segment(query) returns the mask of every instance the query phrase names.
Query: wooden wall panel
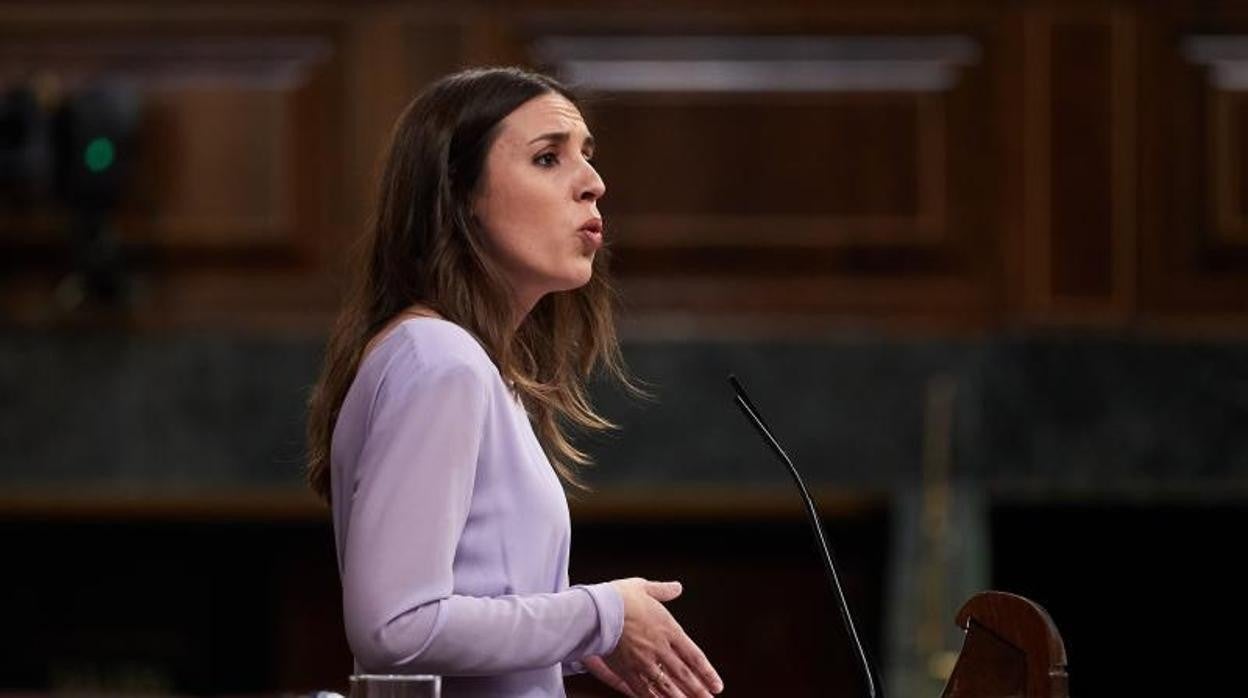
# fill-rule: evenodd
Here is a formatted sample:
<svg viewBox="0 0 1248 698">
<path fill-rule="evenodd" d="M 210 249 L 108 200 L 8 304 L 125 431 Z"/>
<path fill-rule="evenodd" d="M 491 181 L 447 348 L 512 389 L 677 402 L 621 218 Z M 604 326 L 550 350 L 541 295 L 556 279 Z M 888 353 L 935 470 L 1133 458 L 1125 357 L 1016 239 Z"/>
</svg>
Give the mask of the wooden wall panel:
<svg viewBox="0 0 1248 698">
<path fill-rule="evenodd" d="M 241 90 L 227 87 L 180 91 L 154 90 L 145 93 L 144 122 L 134 197 L 117 224 L 125 239 L 170 246 L 203 244 L 209 246 L 287 243 L 293 236 L 295 173 L 291 172 L 293 139 L 289 130 L 290 106 L 286 95 L 272 90 Z"/>
<path fill-rule="evenodd" d="M 944 234 L 944 134 L 942 110 L 937 100 L 897 94 L 812 97 L 776 94 L 747 99 L 734 98 L 665 100 L 640 98 L 615 101 L 590 115 L 604 145 L 603 177 L 610 177 L 611 201 L 603 200 L 616 224 L 619 244 L 629 246 L 792 246 L 817 247 L 856 242 L 913 243 Z M 610 144 L 621 144 L 620 153 L 611 152 Z"/>
<path fill-rule="evenodd" d="M 1054 27 L 1051 35 L 1052 69 L 1050 111 L 1053 160 L 1049 175 L 1052 200 L 1051 259 L 1055 260 L 1049 281 L 1056 296 L 1104 298 L 1112 294 L 1114 260 L 1113 252 L 1112 129 L 1112 29 L 1103 24 L 1075 23 Z"/>
<path fill-rule="evenodd" d="M 40 39 L 9 43 L 0 56 L 6 74 L 33 73 L 43 75 L 50 103 L 91 85 L 119 84 L 134 90 L 140 102 L 137 156 L 131 181 L 116 222 L 122 239 L 161 247 L 296 244 L 295 224 L 300 212 L 295 204 L 296 192 L 307 185 L 296 150 L 308 140 L 325 140 L 323 133 L 300 133 L 296 99 L 331 58 L 335 47 L 323 37 L 309 36 L 203 34 L 172 38 L 162 32 L 136 33 L 128 31 L 86 42 L 72 41 L 54 33 Z M 30 219 L 6 217 L 0 224 L 6 239 L 54 236 L 57 231 L 32 229 Z"/>
<path fill-rule="evenodd" d="M 1085 7 L 1079 9 L 1043 7 L 1026 13 L 1024 20 L 1024 59 L 1019 89 L 1023 102 L 1021 131 L 1025 142 L 1022 164 L 1025 211 L 1020 282 L 1025 286 L 1021 311 L 1026 318 L 1042 322 L 1101 323 L 1120 324 L 1134 311 L 1136 230 L 1134 172 L 1135 87 L 1133 20 L 1110 8 Z"/>
<path fill-rule="evenodd" d="M 464 22 L 452 17 L 415 17 L 394 8 L 385 8 L 354 19 L 348 24 L 347 75 L 343 87 L 344 131 L 346 167 L 335 175 L 335 184 L 344 194 L 334 215 L 335 224 L 353 236 L 363 230 L 375 204 L 377 181 L 394 124 L 404 108 L 420 89 L 433 80 L 460 67 L 468 36 Z"/>
<path fill-rule="evenodd" d="M 991 329 L 1011 325 L 1127 325 L 1195 321 L 1224 325 L 1248 311 L 1248 103 L 1248 9 L 1229 3 L 1022 2 L 854 3 L 831 6 L 667 3 L 642 9 L 533 0 L 512 6 L 213 4 L 0 4 L 0 85 L 34 76 L 40 85 L 70 89 L 96 76 L 124 77 L 139 85 L 146 107 L 138 176 L 116 223 L 132 262 L 136 302 L 95 319 L 144 325 L 291 327 L 322 333 L 343 286 L 347 249 L 369 222 L 382 150 L 401 108 L 430 80 L 464 65 L 522 63 L 552 70 L 594 93 L 587 110 L 602 145 L 599 160 L 610 190 L 603 206 L 631 318 L 695 326 L 783 318 L 818 329 L 878 323 L 900 328 Z M 63 300 L 69 261 L 64 212 L 46 208 L 0 216 L 0 313 L 7 321 L 30 324 L 71 323 L 86 313 Z"/>
<path fill-rule="evenodd" d="M 989 227 L 1000 211 L 991 192 L 997 163 L 973 145 L 992 134 L 993 113 L 981 43 L 967 34 L 678 35 L 598 36 L 588 32 L 536 37 L 532 50 L 542 63 L 571 82 L 593 89 L 589 116 L 602 144 L 598 158 L 609 189 L 603 204 L 630 304 L 645 313 L 676 311 L 718 314 L 742 312 L 853 313 L 877 312 L 988 315 L 993 303 L 996 247 Z"/>
<path fill-rule="evenodd" d="M 71 257 L 67 254 L 71 216 L 61 205 L 46 201 L 23 213 L 6 210 L 0 221 L 0 315 L 28 324 L 121 322 L 146 326 L 225 326 L 323 331 L 344 285 L 344 263 L 350 243 L 362 231 L 371 208 L 378 160 L 397 114 L 423 82 L 458 66 L 462 27 L 458 16 L 378 6 L 363 12 L 318 8 L 196 6 L 112 8 L 102 3 L 79 16 L 49 7 L 0 14 L 0 84 L 7 87 L 31 78 L 54 97 L 103 80 L 133 86 L 143 104 L 136 167 L 112 227 L 125 252 L 132 293 L 128 307 L 81 305 L 81 296 L 66 292 Z"/>
<path fill-rule="evenodd" d="M 63 203 L 40 202 L 30 214 L 5 215 L 0 221 L 0 249 L 13 273 L 5 290 L 5 309 L 31 323 L 72 321 L 77 317 L 145 323 L 210 324 L 255 313 L 252 320 L 263 325 L 290 295 L 307 296 L 289 286 L 292 272 L 317 269 L 323 243 L 332 236 L 326 214 L 326 182 L 342 161 L 331 113 L 340 98 L 341 41 L 336 28 L 328 22 L 169 18 L 165 21 L 120 18 L 93 25 L 90 37 L 73 17 L 50 15 L 30 22 L 5 24 L 1 30 L 10 36 L 0 54 L 0 75 L 35 76 L 51 109 L 61 99 L 91 85 L 124 85 L 136 95 L 140 106 L 135 158 L 120 205 L 109 227 L 124 251 L 132 304 L 127 308 L 89 308 L 78 293 L 65 293 L 71 269 L 63 250 L 69 247 L 72 210 Z M 244 288 L 254 292 L 244 304 L 226 302 L 229 292 Z"/>
<path fill-rule="evenodd" d="M 1139 177 L 1150 194 L 1142 203 L 1143 229 L 1141 265 L 1144 312 L 1158 322 L 1186 324 L 1206 318 L 1215 323 L 1248 311 L 1248 238 L 1246 234 L 1243 174 L 1248 155 L 1244 148 L 1248 65 L 1248 15 L 1230 13 L 1215 24 L 1219 32 L 1207 32 L 1210 23 L 1179 12 L 1154 15 L 1147 51 L 1142 52 L 1146 70 L 1156 78 L 1143 83 L 1142 115 L 1149 128 L 1141 147 L 1146 160 Z"/>
</svg>

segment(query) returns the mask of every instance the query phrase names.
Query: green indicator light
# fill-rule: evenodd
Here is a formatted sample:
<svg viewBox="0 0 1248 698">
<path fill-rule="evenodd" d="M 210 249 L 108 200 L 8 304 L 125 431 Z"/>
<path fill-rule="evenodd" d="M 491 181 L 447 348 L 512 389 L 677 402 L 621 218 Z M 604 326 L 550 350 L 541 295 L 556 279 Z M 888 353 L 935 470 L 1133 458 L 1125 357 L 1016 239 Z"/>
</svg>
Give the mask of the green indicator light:
<svg viewBox="0 0 1248 698">
<path fill-rule="evenodd" d="M 90 171 L 98 173 L 108 169 L 113 163 L 115 159 L 115 149 L 111 140 L 104 137 L 99 137 L 92 140 L 87 146 L 84 153 L 84 160 L 87 167 Z"/>
</svg>

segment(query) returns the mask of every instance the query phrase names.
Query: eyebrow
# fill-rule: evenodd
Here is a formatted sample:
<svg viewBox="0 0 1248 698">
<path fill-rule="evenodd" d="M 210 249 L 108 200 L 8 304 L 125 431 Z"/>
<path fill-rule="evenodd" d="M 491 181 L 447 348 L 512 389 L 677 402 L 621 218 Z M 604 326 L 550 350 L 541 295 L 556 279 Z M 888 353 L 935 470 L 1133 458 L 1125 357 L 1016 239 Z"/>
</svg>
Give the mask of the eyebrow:
<svg viewBox="0 0 1248 698">
<path fill-rule="evenodd" d="M 567 142 L 571 137 L 569 132 L 552 132 L 543 134 L 535 138 L 528 143 L 532 144 L 543 140 L 560 144 Z M 591 150 L 596 150 L 596 141 L 592 135 L 587 135 L 583 144 Z"/>
</svg>

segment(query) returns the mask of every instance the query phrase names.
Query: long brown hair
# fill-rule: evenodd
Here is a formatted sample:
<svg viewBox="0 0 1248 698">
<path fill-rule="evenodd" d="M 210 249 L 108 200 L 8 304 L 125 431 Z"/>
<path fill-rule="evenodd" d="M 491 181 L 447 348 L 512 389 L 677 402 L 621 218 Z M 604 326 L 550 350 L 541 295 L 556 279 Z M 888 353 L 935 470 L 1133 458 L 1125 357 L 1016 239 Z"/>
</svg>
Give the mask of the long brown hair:
<svg viewBox="0 0 1248 698">
<path fill-rule="evenodd" d="M 307 479 L 312 489 L 327 502 L 330 498 L 330 456 L 332 433 L 342 404 L 369 343 L 397 315 L 418 302 L 473 334 L 527 407 L 554 468 L 565 481 L 580 487 L 575 468 L 591 460 L 568 439 L 566 424 L 596 432 L 616 426 L 595 411 L 587 398 L 586 382 L 597 369 L 632 392 L 641 393 L 629 380 L 620 354 L 613 318 L 614 293 L 607 274 L 608 250 L 603 247 L 594 259 L 591 281 L 577 289 L 543 296 L 515 331 L 510 288 L 496 264 L 486 255 L 483 237 L 471 214 L 471 201 L 481 179 L 488 151 L 497 136 L 497 126 L 507 115 L 534 97 L 554 92 L 577 104 L 574 94 L 552 78 L 515 68 L 470 69 L 441 78 L 422 91 L 407 107 L 396 123 L 382 175 L 374 219 L 353 270 L 355 279 L 330 336 L 320 378 L 310 395 L 307 424 L 308 458 Z"/>
</svg>

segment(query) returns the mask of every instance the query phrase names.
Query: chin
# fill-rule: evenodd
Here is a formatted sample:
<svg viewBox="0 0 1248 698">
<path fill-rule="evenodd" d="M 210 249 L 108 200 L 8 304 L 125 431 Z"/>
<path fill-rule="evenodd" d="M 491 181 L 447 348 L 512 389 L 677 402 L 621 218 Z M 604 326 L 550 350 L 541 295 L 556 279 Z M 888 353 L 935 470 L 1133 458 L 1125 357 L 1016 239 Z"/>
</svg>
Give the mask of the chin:
<svg viewBox="0 0 1248 698">
<path fill-rule="evenodd" d="M 592 263 L 588 263 L 571 270 L 559 280 L 559 291 L 568 291 L 577 289 L 587 284 L 592 277 Z"/>
<path fill-rule="evenodd" d="M 583 278 L 581 278 L 574 281 L 570 280 L 563 284 L 556 290 L 559 292 L 567 292 L 576 290 L 586 285 L 589 281 L 591 277 L 587 275 Z"/>
</svg>

